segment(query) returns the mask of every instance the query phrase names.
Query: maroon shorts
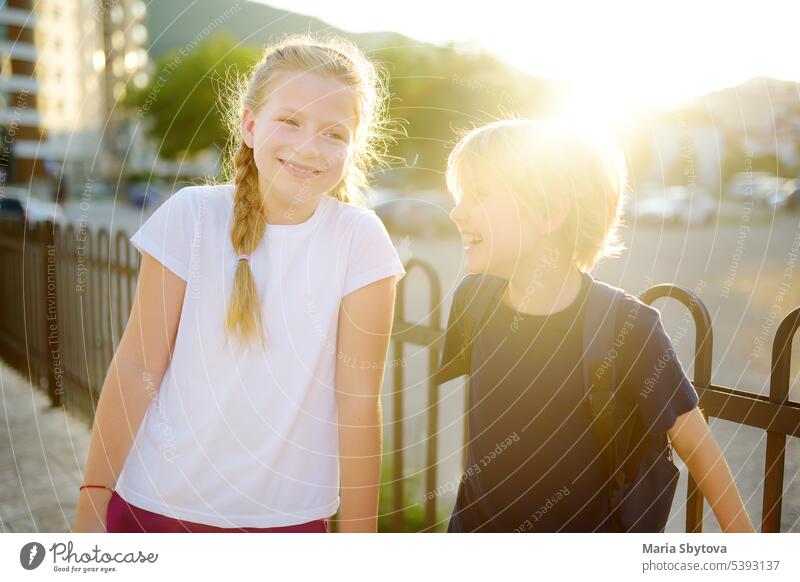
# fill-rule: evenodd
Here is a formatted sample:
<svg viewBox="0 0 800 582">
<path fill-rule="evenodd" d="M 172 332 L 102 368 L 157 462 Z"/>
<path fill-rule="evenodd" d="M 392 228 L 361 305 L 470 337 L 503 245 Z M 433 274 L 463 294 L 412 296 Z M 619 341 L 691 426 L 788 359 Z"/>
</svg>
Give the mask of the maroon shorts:
<svg viewBox="0 0 800 582">
<path fill-rule="evenodd" d="M 295 525 L 269 528 L 221 528 L 209 525 L 180 520 L 142 509 L 130 504 L 114 491 L 108 505 L 107 518 L 107 532 L 112 533 L 328 533 L 328 521 L 323 519 Z"/>
</svg>

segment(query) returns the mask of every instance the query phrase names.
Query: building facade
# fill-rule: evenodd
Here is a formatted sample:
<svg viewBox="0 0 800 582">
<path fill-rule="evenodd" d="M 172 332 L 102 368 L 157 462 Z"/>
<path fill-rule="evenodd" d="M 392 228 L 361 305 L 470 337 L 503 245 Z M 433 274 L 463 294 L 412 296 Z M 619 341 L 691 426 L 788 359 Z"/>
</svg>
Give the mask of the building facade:
<svg viewBox="0 0 800 582">
<path fill-rule="evenodd" d="M 141 0 L 31 0 L 0 0 L 0 57 L 3 63 L 0 78 L 0 128 L 11 134 L 9 160 L 11 181 L 18 183 L 60 180 L 65 177 L 72 185 L 91 177 L 97 180 L 118 176 L 129 148 L 131 132 L 128 127 L 127 115 L 121 105 L 129 85 L 146 86 L 147 51 L 146 4 Z"/>
</svg>

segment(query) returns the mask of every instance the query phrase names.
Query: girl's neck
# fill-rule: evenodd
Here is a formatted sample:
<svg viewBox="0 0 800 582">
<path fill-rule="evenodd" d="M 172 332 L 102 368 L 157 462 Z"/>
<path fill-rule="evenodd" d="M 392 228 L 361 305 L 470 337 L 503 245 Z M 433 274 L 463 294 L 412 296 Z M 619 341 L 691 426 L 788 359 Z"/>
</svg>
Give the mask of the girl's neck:
<svg viewBox="0 0 800 582">
<path fill-rule="evenodd" d="M 553 256 L 546 253 L 543 257 L 537 258 L 531 265 L 521 264 L 515 270 L 504 293 L 503 302 L 508 306 L 521 313 L 531 315 L 547 315 L 564 310 L 576 300 L 580 292 L 582 284 L 582 274 L 574 265 L 555 260 L 547 260 Z"/>
<path fill-rule="evenodd" d="M 282 225 L 295 225 L 303 223 L 309 220 L 314 214 L 317 206 L 321 199 L 319 196 L 307 201 L 293 201 L 288 204 L 284 204 L 271 197 L 264 196 L 264 200 L 267 217 L 267 224 Z"/>
</svg>

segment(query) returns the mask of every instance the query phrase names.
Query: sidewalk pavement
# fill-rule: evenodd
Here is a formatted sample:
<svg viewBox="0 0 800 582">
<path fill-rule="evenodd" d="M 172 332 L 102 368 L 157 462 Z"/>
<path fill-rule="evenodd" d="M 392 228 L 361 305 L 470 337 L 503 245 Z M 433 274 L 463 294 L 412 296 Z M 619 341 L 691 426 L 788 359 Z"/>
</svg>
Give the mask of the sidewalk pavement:
<svg viewBox="0 0 800 582">
<path fill-rule="evenodd" d="M 91 431 L 87 423 L 60 407 L 54 409 L 44 391 L 34 388 L 18 373 L 0 359 L 0 524 L 2 532 L 68 532 L 76 510 L 83 469 L 88 452 Z"/>
</svg>

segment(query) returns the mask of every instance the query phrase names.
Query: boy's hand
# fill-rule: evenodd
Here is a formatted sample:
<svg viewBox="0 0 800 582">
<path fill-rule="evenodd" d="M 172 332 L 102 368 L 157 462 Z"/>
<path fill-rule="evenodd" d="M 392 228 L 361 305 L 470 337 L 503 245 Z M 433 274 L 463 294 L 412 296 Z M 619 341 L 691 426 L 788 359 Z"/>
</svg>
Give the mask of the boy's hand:
<svg viewBox="0 0 800 582">
<path fill-rule="evenodd" d="M 709 502 L 723 531 L 728 532 L 741 532 L 754 533 L 755 529 L 744 507 L 743 503 L 724 457 L 712 435 L 700 409 L 696 408 L 678 417 L 672 428 L 667 433 L 675 450 L 684 461 L 704 496 Z"/>
</svg>

